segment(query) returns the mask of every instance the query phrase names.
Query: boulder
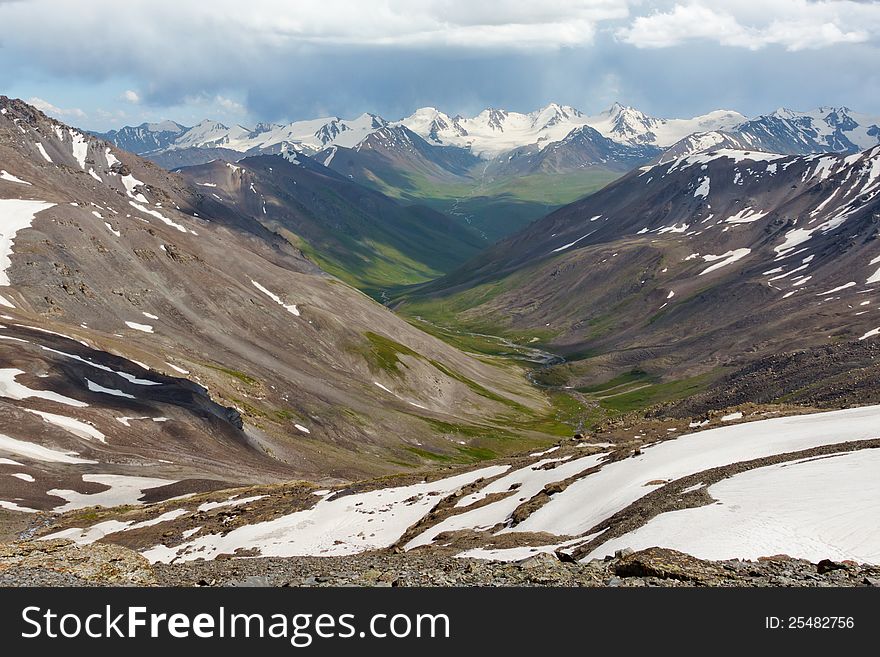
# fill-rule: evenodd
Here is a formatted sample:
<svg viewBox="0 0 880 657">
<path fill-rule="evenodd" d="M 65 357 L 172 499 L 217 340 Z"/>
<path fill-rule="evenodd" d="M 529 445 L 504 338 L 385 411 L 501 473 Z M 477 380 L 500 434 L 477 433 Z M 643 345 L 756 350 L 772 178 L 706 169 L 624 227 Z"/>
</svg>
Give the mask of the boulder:
<svg viewBox="0 0 880 657">
<path fill-rule="evenodd" d="M 719 566 L 714 563 L 702 560 L 680 552 L 664 548 L 653 547 L 623 556 L 614 568 L 615 574 L 621 577 L 655 577 L 663 579 L 672 579 L 699 584 L 715 584 L 719 579 L 726 578 L 725 571 Z"/>
<path fill-rule="evenodd" d="M 148 586 L 158 584 L 154 572 L 148 560 L 139 553 L 121 546 L 99 542 L 88 545 L 80 545 L 68 540 L 47 540 L 43 541 L 28 541 L 0 545 L 0 572 L 31 568 L 49 570 L 78 577 L 94 585 L 130 586 Z"/>
</svg>

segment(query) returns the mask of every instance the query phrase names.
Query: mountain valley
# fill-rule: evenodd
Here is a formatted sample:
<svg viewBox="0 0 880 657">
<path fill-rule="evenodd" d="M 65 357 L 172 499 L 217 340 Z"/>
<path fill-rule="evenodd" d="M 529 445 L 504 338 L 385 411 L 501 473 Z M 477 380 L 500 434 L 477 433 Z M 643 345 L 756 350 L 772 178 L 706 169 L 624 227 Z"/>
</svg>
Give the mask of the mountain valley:
<svg viewBox="0 0 880 657">
<path fill-rule="evenodd" d="M 725 109 L 689 119 L 657 119 L 619 104 L 593 117 L 557 103 L 528 114 L 489 109 L 469 119 L 426 107 L 396 122 L 371 114 L 246 128 L 205 121 L 191 128 L 169 121 L 93 135 L 61 123 L 21 101 L 0 97 L 0 537 L 22 541 L 0 553 L 0 582 L 11 562 L 61 585 L 81 576 L 66 560 L 109 558 L 137 565 L 127 583 L 302 585 L 486 584 L 671 585 L 862 585 L 877 578 L 880 538 L 876 529 L 880 329 L 880 139 L 875 118 L 842 108 L 800 113 L 782 110 L 752 119 Z"/>
<path fill-rule="evenodd" d="M 219 165 L 217 189 L 230 197 L 224 203 L 203 191 L 207 189 L 49 118 L 22 102 L 2 98 L 0 120 L 0 203 L 4 224 L 0 391 L 3 416 L 0 499 L 4 508 L 29 513 L 136 502 L 147 488 L 155 500 L 239 484 L 258 484 L 302 478 L 336 482 L 403 471 L 438 462 L 466 463 L 540 444 L 569 431 L 545 396 L 528 385 L 519 367 L 503 360 L 466 354 L 414 328 L 359 291 L 330 276 L 303 255 L 289 231 L 307 225 L 288 223 L 284 238 L 280 223 L 267 227 L 255 219 L 261 202 L 243 195 L 253 181 L 266 191 L 266 205 L 277 202 L 285 184 L 317 185 L 304 170 L 282 159 Z M 390 222 L 400 207 L 380 197 L 374 201 Z M 366 216 L 355 219 L 365 225 L 377 219 Z"/>
</svg>

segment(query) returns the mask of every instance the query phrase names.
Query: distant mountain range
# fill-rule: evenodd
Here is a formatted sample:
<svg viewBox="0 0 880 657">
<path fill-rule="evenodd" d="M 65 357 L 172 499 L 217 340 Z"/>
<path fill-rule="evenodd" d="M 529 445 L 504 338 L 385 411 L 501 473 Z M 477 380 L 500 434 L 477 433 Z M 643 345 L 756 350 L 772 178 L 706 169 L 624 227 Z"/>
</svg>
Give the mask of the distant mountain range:
<svg viewBox="0 0 880 657">
<path fill-rule="evenodd" d="M 165 151 L 218 148 L 249 155 L 288 150 L 314 154 L 331 147 L 356 148 L 369 137 L 386 128 L 403 126 L 430 145 L 463 149 L 480 159 L 491 160 L 526 147 L 538 152 L 551 145 L 573 140 L 572 132 L 587 126 L 606 139 L 623 146 L 683 149 L 682 140 L 692 148 L 718 146 L 725 138 L 758 150 L 788 154 L 803 154 L 813 152 L 855 152 L 880 143 L 880 118 L 855 112 L 845 107 L 822 107 L 810 112 L 798 112 L 782 108 L 766 115 L 749 118 L 735 111 L 719 110 L 691 118 L 659 119 L 618 103 L 601 113 L 589 117 L 574 107 L 552 104 L 527 114 L 498 109 L 487 109 L 472 117 L 452 116 L 432 107 L 418 109 L 411 115 L 395 122 L 368 112 L 352 120 L 335 117 L 326 117 L 283 124 L 259 124 L 252 129 L 240 125 L 228 126 L 208 119 L 192 127 L 184 127 L 172 121 L 123 128 L 100 135 L 120 147 L 142 155 L 153 155 Z M 693 135 L 705 135 L 700 142 Z"/>
<path fill-rule="evenodd" d="M 719 110 L 691 118 L 660 119 L 617 103 L 592 117 L 570 106 L 552 103 L 529 114 L 489 108 L 472 117 L 452 116 L 429 106 L 395 122 L 367 112 L 354 119 L 327 117 L 284 124 L 259 124 L 252 128 L 207 120 L 189 128 L 169 121 L 126 128 L 99 135 L 170 170 L 220 159 L 231 162 L 258 155 L 294 153 L 310 157 L 343 176 L 404 202 L 426 205 L 466 225 L 491 244 L 556 209 L 585 196 L 636 167 L 673 160 L 684 155 L 722 148 L 790 154 L 860 151 L 880 143 L 880 119 L 843 108 L 824 107 L 804 113 L 783 109 L 753 119 L 731 110 Z"/>
</svg>

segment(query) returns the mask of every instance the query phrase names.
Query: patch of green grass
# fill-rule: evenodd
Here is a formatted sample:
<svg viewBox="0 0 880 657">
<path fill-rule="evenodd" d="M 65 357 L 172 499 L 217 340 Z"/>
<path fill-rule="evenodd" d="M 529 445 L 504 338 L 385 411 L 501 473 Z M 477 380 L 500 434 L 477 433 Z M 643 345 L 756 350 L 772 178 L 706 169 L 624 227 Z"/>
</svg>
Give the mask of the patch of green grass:
<svg viewBox="0 0 880 657">
<path fill-rule="evenodd" d="M 513 233 L 535 220 L 562 206 L 594 193 L 622 174 L 600 169 L 584 170 L 566 173 L 539 173 L 517 176 L 492 177 L 481 174 L 485 165 L 480 163 L 471 172 L 471 179 L 461 178 L 442 180 L 414 173 L 392 182 L 386 178 L 367 182 L 386 194 L 405 201 L 422 204 L 452 216 L 468 216 L 469 224 L 485 234 L 489 243 Z"/>
<path fill-rule="evenodd" d="M 514 401 L 496 393 L 436 360 L 427 358 L 404 345 L 384 336 L 368 331 L 365 335 L 369 343 L 369 348 L 360 352 L 366 359 L 371 371 L 382 371 L 399 378 L 403 374 L 400 367 L 407 367 L 399 358 L 403 355 L 421 359 L 429 363 L 443 374 L 462 383 L 477 394 L 483 397 L 508 406 L 519 411 L 530 413 L 528 408 Z"/>
<path fill-rule="evenodd" d="M 423 420 L 430 425 L 436 432 L 444 434 L 455 434 L 470 437 L 482 436 L 497 430 L 493 427 L 450 423 L 432 418 L 424 417 Z"/>
<path fill-rule="evenodd" d="M 424 459 L 439 462 L 449 462 L 453 460 L 452 456 L 432 452 L 414 447 L 408 446 L 404 449 Z"/>
<path fill-rule="evenodd" d="M 230 398 L 231 401 L 242 410 L 252 417 L 267 417 L 266 412 L 243 400 L 236 398 Z"/>
<path fill-rule="evenodd" d="M 241 371 L 221 366 L 219 366 L 207 363 L 203 363 L 205 366 L 233 377 L 248 385 L 255 385 L 259 382 L 252 377 Z"/>
<path fill-rule="evenodd" d="M 501 280 L 480 284 L 451 295 L 431 296 L 429 292 L 423 294 L 420 289 L 396 290 L 394 311 L 416 327 L 464 351 L 494 356 L 515 356 L 524 352 L 527 347 L 539 347 L 548 343 L 558 334 L 560 330 L 541 327 L 525 329 L 512 328 L 507 318 L 489 312 L 481 313 L 476 317 L 474 312 L 465 319 L 461 316 L 466 311 L 487 304 L 500 295 L 519 286 L 528 275 L 517 274 Z M 513 344 L 504 344 L 503 339 Z"/>
<path fill-rule="evenodd" d="M 468 459 L 472 461 L 479 461 L 492 459 L 498 457 L 497 453 L 490 449 L 470 446 L 460 446 L 456 449 Z"/>
<path fill-rule="evenodd" d="M 557 367 L 551 367 L 538 370 L 532 375 L 533 380 L 541 385 L 553 387 L 559 387 L 563 386 L 567 383 L 569 376 L 563 368 Z"/>
<path fill-rule="evenodd" d="M 402 314 L 402 317 L 419 330 L 429 334 L 463 351 L 491 356 L 511 356 L 515 354 L 514 350 L 495 339 L 475 335 L 441 326 L 408 316 Z"/>
<path fill-rule="evenodd" d="M 655 404 L 681 399 L 705 391 L 709 383 L 717 377 L 717 372 L 713 371 L 708 373 L 689 378 L 666 382 L 650 384 L 643 388 L 598 400 L 600 405 L 604 409 L 614 414 L 620 414 L 644 409 Z"/>
<path fill-rule="evenodd" d="M 551 404 L 551 410 L 545 415 L 512 422 L 510 426 L 519 431 L 526 431 L 561 437 L 573 435 L 576 429 L 581 425 L 588 426 L 596 417 L 596 409 L 586 407 L 579 401 L 563 391 L 547 390 L 546 394 Z"/>
<path fill-rule="evenodd" d="M 629 383 L 649 381 L 653 381 L 652 377 L 646 372 L 639 368 L 635 368 L 627 372 L 617 376 L 605 382 L 599 384 L 577 388 L 578 392 L 591 393 L 598 393 L 622 386 Z"/>
<path fill-rule="evenodd" d="M 528 408 L 512 400 L 491 391 L 474 381 L 449 368 L 437 361 L 429 359 L 429 362 L 437 369 L 444 374 L 464 384 L 477 394 L 486 398 L 506 405 L 518 410 L 526 412 L 530 412 Z"/>
<path fill-rule="evenodd" d="M 513 286 L 513 281 L 509 279 L 476 285 L 453 295 L 438 297 L 431 297 L 405 296 L 406 302 L 398 308 L 402 315 L 413 317 L 422 317 L 427 320 L 442 325 L 448 325 L 462 312 L 471 308 L 487 303 Z M 475 332 L 481 326 L 472 324 L 466 327 Z"/>
<path fill-rule="evenodd" d="M 411 453 L 423 459 L 435 462 L 444 463 L 470 463 L 497 458 L 498 454 L 492 450 L 487 448 L 470 446 L 456 446 L 457 454 L 447 454 L 435 452 L 415 447 L 408 446 L 405 449 Z"/>
<path fill-rule="evenodd" d="M 406 346 L 382 335 L 370 331 L 364 334 L 369 346 L 358 351 L 363 355 L 372 371 L 377 372 L 382 371 L 397 377 L 403 375 L 398 366 L 407 367 L 400 359 L 401 355 L 423 358 L 420 354 Z"/>
<path fill-rule="evenodd" d="M 382 291 L 390 287 L 419 284 L 442 276 L 446 272 L 431 267 L 408 256 L 392 246 L 371 240 L 361 241 L 360 250 L 370 249 L 374 252 L 368 257 L 352 257 L 352 250 L 345 249 L 343 254 L 315 247 L 304 241 L 299 242 L 299 246 L 305 255 L 318 264 L 321 268 L 364 292 L 375 299 L 380 300 Z M 346 241 L 345 236 L 339 236 L 340 241 Z"/>
<path fill-rule="evenodd" d="M 408 468 L 415 468 L 419 467 L 418 464 L 402 461 L 394 459 L 388 459 L 388 463 L 394 464 L 400 466 Z"/>
</svg>

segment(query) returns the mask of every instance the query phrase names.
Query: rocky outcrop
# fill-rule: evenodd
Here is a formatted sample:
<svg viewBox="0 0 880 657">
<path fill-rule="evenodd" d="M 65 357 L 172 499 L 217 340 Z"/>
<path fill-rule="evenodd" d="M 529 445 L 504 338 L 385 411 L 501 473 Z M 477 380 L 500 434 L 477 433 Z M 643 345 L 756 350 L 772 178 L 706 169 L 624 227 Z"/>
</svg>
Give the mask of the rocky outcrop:
<svg viewBox="0 0 880 657">
<path fill-rule="evenodd" d="M 117 545 L 98 543 L 87 546 L 81 546 L 67 540 L 48 540 L 44 541 L 32 541 L 0 545 L 0 583 L 8 585 L 20 585 L 35 586 L 43 583 L 51 585 L 66 584 L 96 586 L 152 586 L 158 583 L 152 568 L 146 558 L 134 551 Z"/>
</svg>

